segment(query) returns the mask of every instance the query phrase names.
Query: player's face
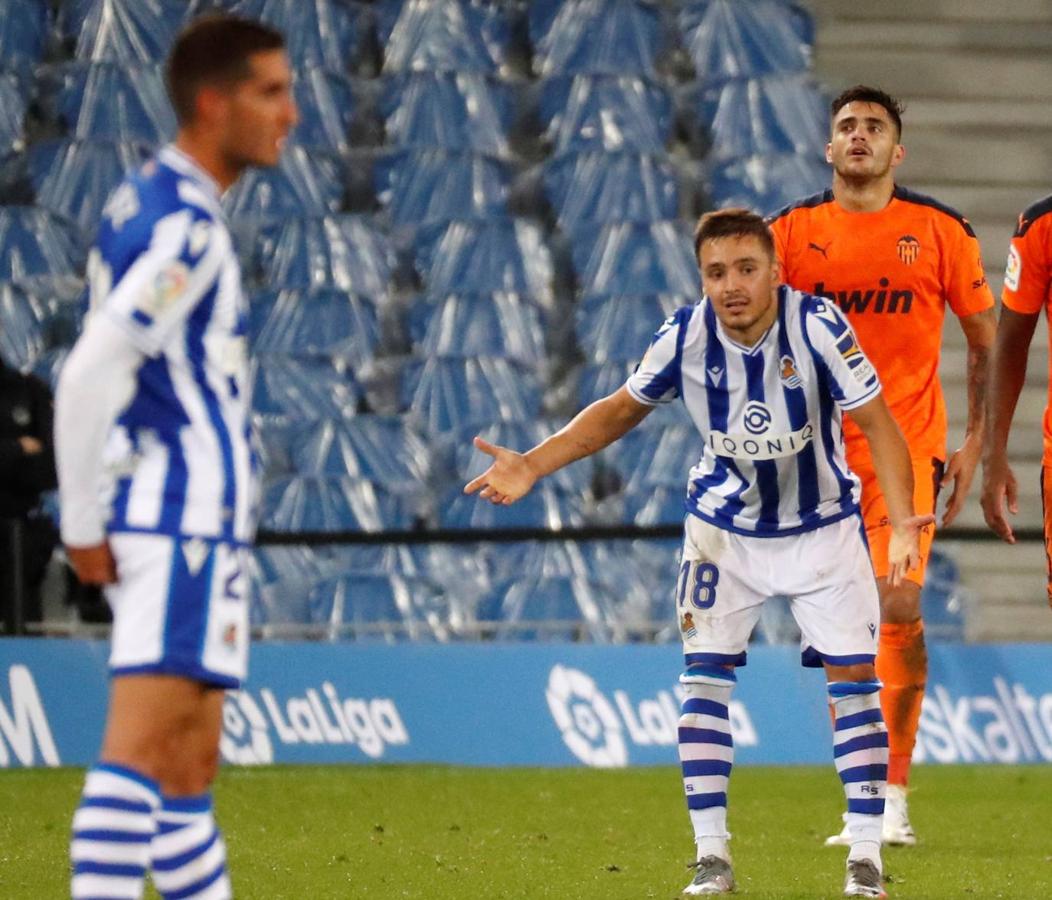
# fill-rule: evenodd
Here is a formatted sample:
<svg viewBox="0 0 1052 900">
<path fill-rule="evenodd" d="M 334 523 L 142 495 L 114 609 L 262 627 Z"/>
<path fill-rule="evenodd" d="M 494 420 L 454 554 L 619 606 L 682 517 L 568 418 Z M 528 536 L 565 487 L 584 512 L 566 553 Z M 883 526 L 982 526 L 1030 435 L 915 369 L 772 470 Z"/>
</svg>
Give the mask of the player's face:
<svg viewBox="0 0 1052 900">
<path fill-rule="evenodd" d="M 779 275 L 773 256 L 755 235 L 723 237 L 704 241 L 701 246 L 699 260 L 704 293 L 710 298 L 717 316 L 728 335 L 740 343 L 751 346 L 762 337 L 777 316 L 777 291 Z"/>
<path fill-rule="evenodd" d="M 223 151 L 229 163 L 238 170 L 251 166 L 262 167 L 277 165 L 289 133 L 298 121 L 297 110 L 293 99 L 291 71 L 286 54 L 281 49 L 253 54 L 249 59 L 250 75 L 232 87 L 226 99 Z"/>
<path fill-rule="evenodd" d="M 826 148 L 826 158 L 840 177 L 852 181 L 878 180 L 889 176 L 892 170 L 899 165 L 905 154 L 904 148 L 898 142 L 899 138 L 896 127 L 887 111 L 879 104 L 856 101 L 847 104 L 838 111 L 833 120 L 831 139 Z"/>
</svg>

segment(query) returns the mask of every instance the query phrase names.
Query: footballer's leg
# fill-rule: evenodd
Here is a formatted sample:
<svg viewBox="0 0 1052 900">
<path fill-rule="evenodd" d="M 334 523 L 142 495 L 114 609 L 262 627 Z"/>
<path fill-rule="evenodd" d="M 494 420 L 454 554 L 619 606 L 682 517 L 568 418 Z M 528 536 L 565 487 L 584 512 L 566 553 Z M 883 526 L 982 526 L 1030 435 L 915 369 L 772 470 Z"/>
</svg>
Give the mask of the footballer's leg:
<svg viewBox="0 0 1052 900">
<path fill-rule="evenodd" d="M 678 731 L 678 746 L 685 794 L 696 846 L 693 878 L 682 893 L 690 896 L 731 893 L 735 887 L 727 826 L 727 790 L 735 753 L 728 709 L 735 680 L 735 666 L 744 665 L 749 635 L 757 622 L 766 593 L 749 580 L 749 573 L 768 569 L 754 557 L 770 544 L 725 532 L 693 516 L 687 517 L 683 555 L 676 592 L 678 621 L 683 642 L 686 669 L 680 679 L 684 691 Z"/>
</svg>

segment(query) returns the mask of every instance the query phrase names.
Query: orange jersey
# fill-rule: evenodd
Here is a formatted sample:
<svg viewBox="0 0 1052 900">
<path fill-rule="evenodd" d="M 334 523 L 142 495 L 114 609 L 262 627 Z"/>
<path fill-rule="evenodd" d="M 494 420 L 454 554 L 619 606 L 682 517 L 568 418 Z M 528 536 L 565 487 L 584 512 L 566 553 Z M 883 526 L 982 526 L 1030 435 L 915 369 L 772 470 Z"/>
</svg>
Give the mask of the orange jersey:
<svg viewBox="0 0 1052 900">
<path fill-rule="evenodd" d="M 924 195 L 896 186 L 890 203 L 875 213 L 854 213 L 844 210 L 834 199 L 831 189 L 777 213 L 770 222 L 784 280 L 795 288 L 835 300 L 851 322 L 862 349 L 875 366 L 882 381 L 883 393 L 915 459 L 945 458 L 947 422 L 938 371 L 943 320 L 947 303 L 959 318 L 993 307 L 994 300 L 985 278 L 978 241 L 967 220 L 953 210 Z M 844 420 L 849 465 L 855 466 L 868 458 L 868 446 L 855 423 Z"/>
<path fill-rule="evenodd" d="M 1048 197 L 1028 208 L 1020 217 L 1018 226 L 1011 240 L 1002 296 L 1004 306 L 1021 314 L 1034 314 L 1049 306 L 1052 312 L 1052 224 L 1052 197 Z M 1050 372 L 1050 399 L 1043 418 L 1044 444 L 1043 463 L 1052 466 L 1052 372 Z M 1052 320 L 1050 320 L 1050 336 L 1052 336 Z"/>
</svg>

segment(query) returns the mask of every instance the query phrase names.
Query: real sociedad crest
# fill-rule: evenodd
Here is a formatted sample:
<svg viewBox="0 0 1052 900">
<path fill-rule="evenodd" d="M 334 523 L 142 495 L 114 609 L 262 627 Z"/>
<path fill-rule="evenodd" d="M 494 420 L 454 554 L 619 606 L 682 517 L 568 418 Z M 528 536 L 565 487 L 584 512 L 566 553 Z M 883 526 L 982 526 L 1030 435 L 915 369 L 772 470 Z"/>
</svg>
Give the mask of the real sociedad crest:
<svg viewBox="0 0 1052 900">
<path fill-rule="evenodd" d="M 787 387 L 794 389 L 799 387 L 802 383 L 794 361 L 792 357 L 788 355 L 783 355 L 780 360 L 780 369 L 779 376 L 782 383 Z"/>
</svg>

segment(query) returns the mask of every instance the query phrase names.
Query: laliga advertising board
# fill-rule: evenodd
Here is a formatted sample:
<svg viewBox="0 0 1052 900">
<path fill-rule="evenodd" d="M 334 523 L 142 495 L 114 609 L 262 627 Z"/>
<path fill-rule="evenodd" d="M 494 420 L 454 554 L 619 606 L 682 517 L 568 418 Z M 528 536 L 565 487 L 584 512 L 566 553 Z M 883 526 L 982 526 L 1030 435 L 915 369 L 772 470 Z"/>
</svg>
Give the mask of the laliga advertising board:
<svg viewBox="0 0 1052 900">
<path fill-rule="evenodd" d="M 675 765 L 680 655 L 676 646 L 605 646 L 558 644 L 419 645 L 275 643 L 254 646 L 249 683 L 226 697 L 221 751 L 227 764 L 435 761 L 453 764 L 575 766 Z M 1045 645 L 934 645 L 930 647 L 931 671 L 915 758 L 918 762 L 1034 763 L 1052 761 L 1052 647 Z M 0 768 L 90 764 L 97 753 L 105 711 L 107 645 L 99 641 L 2 639 L 0 643 Z M 828 724 L 821 672 L 800 668 L 794 647 L 752 648 L 729 709 L 738 763 L 828 763 Z"/>
</svg>

